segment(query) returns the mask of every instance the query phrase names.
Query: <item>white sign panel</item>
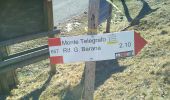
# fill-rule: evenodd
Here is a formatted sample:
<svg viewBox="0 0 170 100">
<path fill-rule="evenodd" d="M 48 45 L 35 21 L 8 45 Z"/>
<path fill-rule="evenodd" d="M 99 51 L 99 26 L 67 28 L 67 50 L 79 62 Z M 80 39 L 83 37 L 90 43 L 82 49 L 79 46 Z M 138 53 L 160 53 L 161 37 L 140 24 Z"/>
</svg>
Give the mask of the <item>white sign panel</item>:
<svg viewBox="0 0 170 100">
<path fill-rule="evenodd" d="M 49 38 L 49 47 L 50 57 L 51 63 L 55 64 L 64 63 L 76 62 L 83 61 L 97 61 L 104 60 L 115 59 L 120 57 L 124 57 L 131 56 L 135 54 L 134 35 L 134 31 L 126 31 L 122 32 L 110 33 L 105 34 L 93 35 L 75 36 L 69 37 L 53 38 Z"/>
</svg>

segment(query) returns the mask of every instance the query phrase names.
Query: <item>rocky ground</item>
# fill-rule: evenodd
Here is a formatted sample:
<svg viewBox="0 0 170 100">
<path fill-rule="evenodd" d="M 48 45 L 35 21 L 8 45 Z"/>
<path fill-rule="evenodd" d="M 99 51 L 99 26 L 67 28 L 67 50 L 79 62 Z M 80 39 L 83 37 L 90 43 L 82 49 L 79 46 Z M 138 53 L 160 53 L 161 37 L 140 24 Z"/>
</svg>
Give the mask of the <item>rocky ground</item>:
<svg viewBox="0 0 170 100">
<path fill-rule="evenodd" d="M 127 27 L 125 30 L 135 30 L 141 33 L 141 36 L 145 38 L 148 42 L 148 43 L 138 56 L 132 57 L 116 60 L 111 60 L 107 61 L 97 62 L 96 78 L 95 89 L 95 100 L 169 100 L 170 96 L 170 28 L 170 0 L 146 0 L 149 5 L 153 9 L 157 9 L 152 12 L 148 13 L 136 23 L 138 21 L 131 21 L 136 24 L 131 24 L 127 21 L 126 16 L 122 13 L 113 11 L 113 17 L 111 27 L 111 32 L 120 31 Z M 83 78 L 84 62 L 77 63 L 58 65 L 56 67 L 58 71 L 55 75 L 51 76 L 48 74 L 49 70 L 49 60 L 45 60 L 25 67 L 21 69 L 17 69 L 18 77 L 20 82 L 16 89 L 12 90 L 10 95 L 6 96 L 1 96 L 0 100 L 1 99 L 14 100 L 20 99 L 47 100 L 80 100 L 82 94 L 83 86 Z M 82 16 L 73 18 L 72 20 L 66 22 L 59 25 L 58 28 L 62 29 L 60 36 L 67 36 L 85 34 L 87 33 L 87 15 L 83 14 Z M 23 49 L 27 49 L 39 46 L 46 43 L 47 38 L 27 42 L 22 44 L 18 44 L 11 48 L 11 52 L 14 53 L 19 51 Z M 126 3 L 129 9 L 130 14 L 132 19 L 136 17 L 142 8 L 141 2 L 137 0 L 128 0 Z M 99 33 L 103 33 L 105 30 L 105 23 L 99 26 Z M 123 8 L 120 2 L 117 0 L 116 5 L 121 8 L 121 10 L 123 13 Z"/>
</svg>

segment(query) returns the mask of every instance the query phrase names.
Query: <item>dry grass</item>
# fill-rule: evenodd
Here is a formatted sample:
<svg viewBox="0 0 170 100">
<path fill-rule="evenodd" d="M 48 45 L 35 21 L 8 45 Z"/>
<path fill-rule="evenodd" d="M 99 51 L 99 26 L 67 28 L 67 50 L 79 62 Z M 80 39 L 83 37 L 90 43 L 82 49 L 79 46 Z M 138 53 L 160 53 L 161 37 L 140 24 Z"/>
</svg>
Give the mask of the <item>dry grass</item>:
<svg viewBox="0 0 170 100">
<path fill-rule="evenodd" d="M 169 9 L 170 2 L 166 0 L 163 0 L 158 3 L 155 3 L 155 0 L 150 0 L 149 3 L 152 8 L 160 7 L 157 11 L 150 14 L 146 16 L 140 22 L 140 24 L 129 28 L 128 30 L 134 29 L 140 33 L 149 43 L 141 52 L 140 54 L 134 57 L 123 59 L 118 60 L 118 64 L 105 64 L 100 63 L 100 66 L 104 66 L 103 70 L 98 68 L 95 95 L 95 100 L 168 100 L 170 97 L 170 42 L 170 28 L 169 30 L 170 22 L 170 7 Z M 49 62 L 50 61 L 47 60 L 25 67 L 22 69 L 18 69 L 18 76 L 20 83 L 17 88 L 11 91 L 11 95 L 6 98 L 9 100 L 13 100 L 29 97 L 33 99 L 50 100 L 79 100 L 81 96 L 83 88 L 81 82 L 83 81 L 81 80 L 83 73 L 84 67 L 84 63 L 78 63 L 58 65 L 55 67 L 58 69 L 59 73 L 51 77 L 48 73 L 49 69 Z M 84 20 L 75 20 L 81 23 L 81 26 L 75 27 L 73 31 L 67 32 L 63 31 L 62 35 L 66 36 L 70 35 L 74 35 L 85 34 L 87 23 L 87 19 L 85 16 Z M 129 24 L 124 20 L 117 23 L 112 23 L 112 31 L 120 31 L 124 27 Z M 137 6 L 132 5 L 140 2 L 135 2 L 136 0 L 128 1 L 128 5 L 130 5 L 131 13 L 140 10 L 138 9 L 133 9 Z M 100 26 L 99 31 L 103 33 L 104 29 L 105 23 Z M 66 23 L 59 26 L 64 30 Z M 120 67 L 114 67 L 118 65 Z M 114 71 L 110 71 L 111 68 Z"/>
</svg>

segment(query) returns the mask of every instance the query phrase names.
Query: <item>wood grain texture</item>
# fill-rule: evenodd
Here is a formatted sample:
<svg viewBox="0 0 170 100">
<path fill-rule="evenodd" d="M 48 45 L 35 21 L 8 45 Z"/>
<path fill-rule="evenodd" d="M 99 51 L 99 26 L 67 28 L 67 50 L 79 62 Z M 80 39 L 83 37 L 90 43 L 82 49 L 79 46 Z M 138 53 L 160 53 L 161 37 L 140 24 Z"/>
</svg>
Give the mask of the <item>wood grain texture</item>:
<svg viewBox="0 0 170 100">
<path fill-rule="evenodd" d="M 96 62 L 86 62 L 85 65 L 85 79 L 83 97 L 82 99 L 85 100 L 93 100 L 94 96 L 94 90 L 95 80 L 95 76 Z M 89 4 L 88 19 L 88 35 L 92 35 L 97 34 L 98 23 L 99 11 L 99 0 L 89 0 Z M 94 31 L 91 31 L 92 30 Z"/>
<path fill-rule="evenodd" d="M 24 36 L 30 34 L 32 34 L 47 31 L 47 27 L 45 25 L 44 9 L 44 5 L 42 0 L 0 0 L 0 41 L 2 41 L 19 37 Z"/>
<path fill-rule="evenodd" d="M 109 18 L 107 20 L 106 29 L 106 33 L 110 33 L 110 28 L 112 16 L 112 10 L 113 8 L 111 4 L 110 3 L 109 10 Z M 113 0 L 111 0 L 109 1 L 113 2 Z"/>
<path fill-rule="evenodd" d="M 54 27 L 53 14 L 53 9 L 52 0 L 44 0 L 44 12 L 46 13 L 44 13 L 47 20 L 46 21 L 46 22 L 48 26 L 46 27 L 48 27 L 48 31 L 52 31 Z M 50 70 L 51 74 L 55 74 L 56 72 L 56 65 L 52 64 L 50 66 Z M 56 36 L 53 34 L 49 34 L 48 36 L 49 38 L 53 38 Z"/>
<path fill-rule="evenodd" d="M 20 37 L 24 37 L 23 36 L 41 32 L 48 31 L 48 26 L 46 22 L 46 18 L 44 14 L 44 2 L 41 0 L 0 0 L 0 42 Z M 9 92 L 11 88 L 16 86 L 18 82 L 17 76 L 15 72 L 15 70 L 10 70 L 9 72 L 5 72 L 0 74 L 0 93 L 4 94 Z M 7 46 L 3 45 L 4 46 L 0 46 L 0 60 L 2 60 L 9 54 Z"/>
<path fill-rule="evenodd" d="M 0 94 L 6 94 L 10 93 L 10 89 L 14 87 L 17 87 L 15 86 L 19 83 L 18 82 L 17 76 L 15 70 L 11 70 L 11 71 L 5 73 L 1 73 L 0 76 Z M 5 56 L 8 56 L 9 52 L 9 50 L 7 46 L 3 46 L 5 47 L 0 47 L 0 61 L 2 61 Z"/>
</svg>

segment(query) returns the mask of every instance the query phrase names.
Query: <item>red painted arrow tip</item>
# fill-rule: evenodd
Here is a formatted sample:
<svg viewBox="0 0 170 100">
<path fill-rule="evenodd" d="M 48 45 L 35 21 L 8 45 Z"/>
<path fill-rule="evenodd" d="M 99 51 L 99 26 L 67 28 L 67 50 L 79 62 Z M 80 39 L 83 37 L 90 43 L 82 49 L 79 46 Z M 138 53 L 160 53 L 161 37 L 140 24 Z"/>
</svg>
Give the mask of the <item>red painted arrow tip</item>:
<svg viewBox="0 0 170 100">
<path fill-rule="evenodd" d="M 147 41 L 143 38 L 141 37 L 139 33 L 135 32 L 134 33 L 134 38 L 135 50 L 135 54 L 136 56 L 147 43 Z"/>
</svg>

